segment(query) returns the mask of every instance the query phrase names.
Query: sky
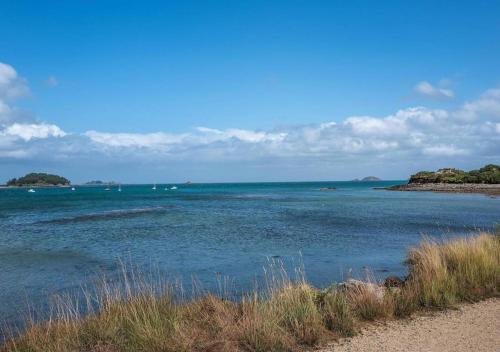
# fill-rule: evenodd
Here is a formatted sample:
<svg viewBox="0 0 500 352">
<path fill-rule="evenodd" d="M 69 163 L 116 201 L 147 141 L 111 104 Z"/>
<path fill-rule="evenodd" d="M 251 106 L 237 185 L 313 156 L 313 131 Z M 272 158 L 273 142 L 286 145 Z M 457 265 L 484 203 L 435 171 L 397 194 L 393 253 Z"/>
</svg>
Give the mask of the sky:
<svg viewBox="0 0 500 352">
<path fill-rule="evenodd" d="M 0 0 L 0 183 L 31 171 L 61 174 L 75 183 L 97 179 L 131 183 L 174 182 L 235 182 L 345 180 L 373 175 L 386 179 L 404 179 L 416 171 L 450 167 L 473 169 L 488 163 L 500 163 L 500 2 L 496 1 L 152 1 L 49 1 Z"/>
</svg>

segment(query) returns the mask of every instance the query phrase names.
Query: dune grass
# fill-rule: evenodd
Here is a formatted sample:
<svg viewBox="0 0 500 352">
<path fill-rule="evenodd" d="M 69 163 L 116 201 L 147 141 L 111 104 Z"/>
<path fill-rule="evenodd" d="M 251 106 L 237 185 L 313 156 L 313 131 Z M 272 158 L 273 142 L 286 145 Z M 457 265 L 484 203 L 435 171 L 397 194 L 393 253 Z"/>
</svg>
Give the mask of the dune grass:
<svg viewBox="0 0 500 352">
<path fill-rule="evenodd" d="M 32 323 L 19 334 L 5 332 L 6 342 L 0 351 L 60 352 L 79 351 L 110 352 L 133 351 L 300 351 L 340 337 L 353 336 L 363 322 L 409 316 L 417 310 L 447 308 L 464 301 L 473 301 L 500 295 L 500 238 L 496 235 L 481 233 L 471 237 L 439 242 L 428 239 L 409 251 L 407 261 L 409 275 L 401 288 L 382 289 L 372 283 L 354 286 L 335 285 L 323 290 L 313 288 L 301 277 L 292 281 L 280 270 L 271 279 L 265 292 L 254 292 L 235 302 L 209 293 L 186 301 L 172 285 L 151 283 L 136 275 L 124 274 L 124 283 L 114 286 L 104 281 L 93 290 L 85 292 L 85 310 L 80 307 L 82 301 L 58 296 L 50 319 L 42 323 Z"/>
</svg>

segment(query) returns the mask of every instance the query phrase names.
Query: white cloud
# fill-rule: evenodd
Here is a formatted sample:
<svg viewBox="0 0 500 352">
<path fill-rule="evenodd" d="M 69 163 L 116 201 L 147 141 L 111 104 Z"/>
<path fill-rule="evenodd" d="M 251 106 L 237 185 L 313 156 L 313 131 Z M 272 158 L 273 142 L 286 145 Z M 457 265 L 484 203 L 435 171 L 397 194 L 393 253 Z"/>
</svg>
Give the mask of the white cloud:
<svg viewBox="0 0 500 352">
<path fill-rule="evenodd" d="M 33 153 L 29 151 L 33 147 L 26 144 L 36 140 L 46 139 L 54 137 L 63 137 L 67 134 L 56 125 L 36 121 L 27 113 L 9 105 L 12 101 L 29 95 L 29 88 L 27 85 L 26 80 L 19 76 L 13 67 L 4 63 L 0 63 L 0 158 L 27 158 Z"/>
<path fill-rule="evenodd" d="M 271 133 L 260 131 L 253 131 L 241 129 L 234 129 L 220 130 L 211 128 L 203 127 L 198 127 L 196 130 L 204 134 L 205 140 L 209 142 L 218 141 L 222 141 L 232 139 L 236 139 L 245 142 L 253 143 L 268 142 L 277 142 L 281 141 L 286 137 L 286 133 Z"/>
<path fill-rule="evenodd" d="M 195 133 L 189 133 L 173 134 L 161 132 L 140 134 L 138 133 L 109 133 L 94 131 L 87 131 L 83 135 L 87 137 L 92 141 L 110 147 L 120 147 L 147 148 L 157 150 L 167 150 L 175 146 L 182 148 L 193 146 L 201 146 L 219 142 L 228 142 L 232 141 L 250 143 L 278 142 L 283 140 L 286 136 L 286 133 L 271 133 L 238 129 L 233 129 L 221 130 L 204 127 L 197 127 Z"/>
<path fill-rule="evenodd" d="M 452 98 L 454 97 L 454 93 L 453 91 L 449 89 L 436 87 L 426 81 L 422 81 L 415 85 L 414 90 L 417 93 L 421 95 L 436 98 Z"/>
<path fill-rule="evenodd" d="M 404 119 L 399 118 L 396 116 L 389 116 L 384 118 L 380 118 L 365 116 L 361 117 L 350 117 L 345 120 L 344 125 L 351 129 L 355 135 L 368 136 L 389 136 L 402 135 L 407 133 L 407 125 Z"/>
<path fill-rule="evenodd" d="M 57 126 L 55 125 L 43 123 L 35 124 L 25 124 L 15 123 L 0 131 L 0 135 L 9 136 L 21 139 L 25 141 L 29 141 L 33 139 L 42 139 L 52 137 L 63 137 L 67 134 Z"/>
<path fill-rule="evenodd" d="M 177 135 L 160 132 L 143 134 L 135 133 L 108 133 L 93 131 L 88 131 L 82 134 L 94 142 L 106 145 L 112 147 L 128 147 L 151 148 L 156 148 L 171 144 L 181 143 L 187 135 L 181 134 Z"/>
<path fill-rule="evenodd" d="M 15 69 L 11 66 L 7 64 L 0 62 L 0 100 L 11 100 L 23 97 L 29 94 L 29 89 L 24 79 L 19 77 Z"/>
<path fill-rule="evenodd" d="M 0 156 L 5 159 L 11 151 L 13 156 L 63 159 L 80 157 L 101 158 L 114 162 L 118 160 L 125 162 L 137 161 L 143 162 L 181 160 L 192 163 L 203 162 L 249 162 L 273 164 L 279 160 L 292 164 L 312 161 L 334 163 L 361 163 L 373 160 L 396 161 L 442 160 L 445 165 L 453 158 L 470 158 L 475 160 L 482 158 L 494 159 L 500 157 L 500 144 L 498 140 L 500 129 L 496 109 L 500 96 L 496 90 L 488 90 L 477 99 L 468 102 L 456 110 L 431 109 L 424 107 L 413 107 L 399 110 L 389 116 L 351 116 L 339 122 L 334 121 L 315 124 L 292 126 L 266 131 L 234 128 L 222 129 L 199 127 L 190 132 L 178 133 L 157 132 L 151 133 L 112 133 L 92 130 L 79 135 L 68 135 L 57 126 L 44 123 L 13 123 L 0 130 Z M 462 111 L 473 112 L 476 119 L 470 120 L 457 118 Z"/>
<path fill-rule="evenodd" d="M 460 119 L 466 121 L 473 121 L 479 119 L 492 119 L 498 121 L 500 120 L 500 87 L 495 89 L 490 89 L 483 93 L 478 99 L 471 101 L 467 102 L 459 109 L 455 112 L 455 116 Z"/>
<path fill-rule="evenodd" d="M 0 102 L 0 124 L 2 124 L 6 123 L 10 121 L 13 114 L 12 108 L 4 102 L 1 99 Z"/>
<path fill-rule="evenodd" d="M 167 159 L 208 160 L 258 160 L 264 158 L 270 158 L 292 160 L 306 157 L 331 161 L 352 158 L 359 160 L 373 157 L 386 159 L 409 158 L 414 161 L 420 158 L 428 158 L 470 156 L 483 157 L 500 155 L 500 146 L 497 140 L 499 125 L 487 119 L 473 124 L 457 119 L 456 112 L 422 107 L 414 107 L 400 110 L 386 117 L 362 116 L 349 117 L 339 123 L 333 121 L 313 125 L 295 126 L 269 131 L 255 131 L 232 128 L 223 130 L 206 127 L 198 127 L 195 131 L 178 134 L 170 134 L 162 132 L 144 134 L 124 133 L 108 133 L 92 131 L 83 134 L 93 142 L 106 147 L 109 154 L 115 148 L 134 150 L 137 156 L 147 157 L 148 153 L 154 152 L 156 156 Z M 485 96 L 481 96 L 478 100 L 467 104 L 477 105 Z M 488 97 L 497 97 L 489 92 Z"/>
<path fill-rule="evenodd" d="M 0 62 L 0 127 L 12 122 L 17 119 L 23 119 L 27 115 L 10 106 L 10 101 L 29 95 L 29 89 L 24 78 L 19 77 L 15 69 L 11 66 Z"/>
<path fill-rule="evenodd" d="M 385 165 L 403 163 L 416 164 L 431 160 L 447 166 L 451 161 L 478 160 L 496 161 L 500 159 L 500 89 L 492 89 L 452 110 L 432 109 L 421 106 L 402 109 L 386 116 L 351 116 L 341 120 L 312 124 L 290 126 L 267 130 L 253 130 L 237 128 L 220 129 L 209 127 L 198 127 L 193 130 L 181 133 L 170 133 L 166 131 L 147 133 L 115 133 L 91 130 L 81 134 L 68 134 L 56 125 L 22 117 L 24 113 L 9 105 L 11 100 L 26 95 L 29 91 L 25 83 L 11 66 L 3 64 L 0 76 L 0 159 L 22 160 L 27 163 L 56 161 L 61 162 L 86 160 L 89 164 L 99 160 L 106 166 L 116 163 L 144 165 L 170 165 L 170 161 L 181 162 L 196 166 L 202 163 L 215 163 L 224 165 L 229 162 L 242 166 L 257 165 L 263 169 L 284 165 L 302 170 L 313 164 L 312 172 L 320 170 L 326 165 L 335 165 L 341 167 L 369 164 Z M 437 94 L 424 87 L 428 95 Z M 232 172 L 238 173 L 237 166 Z"/>
</svg>

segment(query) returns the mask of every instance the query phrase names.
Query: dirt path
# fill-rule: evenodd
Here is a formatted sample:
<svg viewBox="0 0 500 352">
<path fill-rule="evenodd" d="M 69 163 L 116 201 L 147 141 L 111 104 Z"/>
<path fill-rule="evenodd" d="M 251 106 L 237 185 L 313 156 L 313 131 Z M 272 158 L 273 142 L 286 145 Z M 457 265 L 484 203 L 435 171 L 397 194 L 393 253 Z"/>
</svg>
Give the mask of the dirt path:
<svg viewBox="0 0 500 352">
<path fill-rule="evenodd" d="M 369 327 L 356 337 L 343 340 L 326 348 L 321 352 L 337 352 L 348 351 L 357 352 L 382 351 L 386 352 L 401 351 L 419 351 L 432 352 L 437 351 L 441 352 L 490 351 L 500 352 L 500 299 L 492 299 L 483 302 L 461 306 L 459 310 L 452 310 L 425 316 L 421 316 L 408 320 L 392 321 L 387 323 Z"/>
</svg>

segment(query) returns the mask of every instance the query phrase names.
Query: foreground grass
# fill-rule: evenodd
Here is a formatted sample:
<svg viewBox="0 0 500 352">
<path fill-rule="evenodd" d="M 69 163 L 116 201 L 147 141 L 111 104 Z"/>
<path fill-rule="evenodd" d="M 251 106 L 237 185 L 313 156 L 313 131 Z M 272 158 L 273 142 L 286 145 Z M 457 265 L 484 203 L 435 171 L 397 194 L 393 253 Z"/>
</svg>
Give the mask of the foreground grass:
<svg viewBox="0 0 500 352">
<path fill-rule="evenodd" d="M 85 293 L 87 314 L 83 317 L 77 301 L 59 297 L 51 319 L 41 324 L 32 324 L 19 336 L 7 335 L 7 341 L 0 351 L 92 351 L 97 352 L 150 351 L 300 351 L 336 338 L 354 335 L 363 321 L 409 316 L 417 310 L 450 307 L 460 302 L 477 300 L 500 295 L 500 236 L 482 233 L 473 237 L 440 243 L 428 240 L 409 250 L 407 261 L 409 274 L 402 287 L 384 289 L 371 283 L 333 286 L 324 290 L 315 289 L 302 280 L 292 282 L 281 272 L 273 276 L 264 294 L 253 293 L 236 302 L 209 294 L 187 301 L 181 300 L 170 285 L 154 286 L 141 281 L 138 277 L 125 276 L 125 283 L 118 288 L 105 284 L 90 293 Z"/>
</svg>

